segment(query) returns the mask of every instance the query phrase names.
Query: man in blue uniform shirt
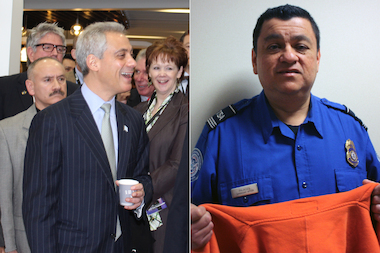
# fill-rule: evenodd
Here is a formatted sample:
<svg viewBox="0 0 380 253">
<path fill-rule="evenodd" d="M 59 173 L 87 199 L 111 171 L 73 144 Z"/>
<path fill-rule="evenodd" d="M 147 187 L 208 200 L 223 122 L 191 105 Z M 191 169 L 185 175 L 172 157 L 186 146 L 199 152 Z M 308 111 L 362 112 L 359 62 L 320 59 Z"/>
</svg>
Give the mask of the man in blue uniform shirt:
<svg viewBox="0 0 380 253">
<path fill-rule="evenodd" d="M 252 62 L 254 73 L 258 75 L 263 89 L 262 93 L 251 99 L 241 101 L 222 110 L 209 119 L 192 154 L 192 202 L 197 205 L 204 203 L 215 203 L 233 206 L 248 206 L 274 203 L 350 190 L 362 185 L 364 178 L 379 181 L 380 164 L 365 127 L 360 120 L 344 106 L 313 96 L 311 90 L 318 71 L 320 59 L 320 40 L 318 26 L 308 12 L 298 7 L 285 5 L 273 9 L 269 9 L 258 19 L 253 35 Z M 192 249 L 202 248 L 211 237 L 213 224 L 210 215 L 204 208 L 192 205 Z M 375 196 L 372 202 L 372 210 L 375 218 L 379 220 L 380 201 Z M 380 188 L 376 187 L 372 195 L 380 195 Z"/>
</svg>

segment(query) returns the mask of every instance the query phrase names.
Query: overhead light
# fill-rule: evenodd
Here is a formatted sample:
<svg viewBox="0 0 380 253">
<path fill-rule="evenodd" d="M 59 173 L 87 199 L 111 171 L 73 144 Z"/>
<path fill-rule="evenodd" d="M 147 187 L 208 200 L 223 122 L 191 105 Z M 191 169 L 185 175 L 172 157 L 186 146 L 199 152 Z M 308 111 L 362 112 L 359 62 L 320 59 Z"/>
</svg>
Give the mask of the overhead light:
<svg viewBox="0 0 380 253">
<path fill-rule="evenodd" d="M 27 29 L 24 27 L 21 28 L 22 34 L 22 36 L 25 36 L 27 33 Z"/>
<path fill-rule="evenodd" d="M 83 28 L 79 23 L 79 20 L 77 15 L 76 23 L 75 24 L 71 26 L 70 33 L 71 35 L 76 36 L 77 36 L 82 32 Z"/>
<path fill-rule="evenodd" d="M 126 35 L 128 38 L 133 39 L 166 39 L 166 37 L 160 36 L 153 36 L 137 35 Z"/>
<path fill-rule="evenodd" d="M 27 17 L 29 16 L 25 15 L 24 25 L 21 29 L 22 32 L 22 36 L 26 36 L 27 32 Z"/>
<path fill-rule="evenodd" d="M 23 47 L 20 52 L 20 61 L 23 62 L 27 62 L 27 58 L 26 47 Z"/>
<path fill-rule="evenodd" d="M 159 12 L 172 13 L 190 13 L 190 9 L 159 9 L 155 11 Z"/>
</svg>

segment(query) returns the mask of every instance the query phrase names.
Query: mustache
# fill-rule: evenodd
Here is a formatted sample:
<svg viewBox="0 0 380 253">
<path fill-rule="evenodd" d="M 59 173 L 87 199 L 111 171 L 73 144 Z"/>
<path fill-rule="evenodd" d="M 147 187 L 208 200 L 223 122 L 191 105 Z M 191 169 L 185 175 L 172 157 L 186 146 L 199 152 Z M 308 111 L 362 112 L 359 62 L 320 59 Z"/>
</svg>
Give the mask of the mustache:
<svg viewBox="0 0 380 253">
<path fill-rule="evenodd" d="M 59 95 L 63 96 L 66 94 L 61 90 L 56 90 L 49 95 L 50 96 L 52 96 L 56 94 L 61 94 Z"/>
</svg>

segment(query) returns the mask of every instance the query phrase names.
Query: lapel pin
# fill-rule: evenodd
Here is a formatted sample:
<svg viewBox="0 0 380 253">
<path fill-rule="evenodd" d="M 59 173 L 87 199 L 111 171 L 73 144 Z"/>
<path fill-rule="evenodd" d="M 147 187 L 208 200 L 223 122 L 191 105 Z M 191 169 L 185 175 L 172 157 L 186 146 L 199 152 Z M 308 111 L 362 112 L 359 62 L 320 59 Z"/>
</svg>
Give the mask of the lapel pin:
<svg viewBox="0 0 380 253">
<path fill-rule="evenodd" d="M 127 126 L 125 125 L 124 124 L 123 131 L 124 131 L 128 133 L 129 130 Z"/>
<path fill-rule="evenodd" d="M 27 94 L 27 90 L 26 92 L 25 90 L 20 93 L 23 95 Z"/>
</svg>

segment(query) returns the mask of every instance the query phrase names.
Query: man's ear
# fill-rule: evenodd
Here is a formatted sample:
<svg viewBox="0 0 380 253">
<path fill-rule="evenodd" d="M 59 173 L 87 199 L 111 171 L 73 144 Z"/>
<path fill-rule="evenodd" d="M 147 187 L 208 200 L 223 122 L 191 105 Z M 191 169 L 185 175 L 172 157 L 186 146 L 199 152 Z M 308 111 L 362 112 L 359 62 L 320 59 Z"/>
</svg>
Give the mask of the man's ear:
<svg viewBox="0 0 380 253">
<path fill-rule="evenodd" d="M 253 70 L 255 74 L 258 74 L 257 67 L 257 57 L 255 52 L 253 48 L 252 51 L 252 62 Z"/>
<path fill-rule="evenodd" d="M 72 49 L 71 51 L 71 55 L 74 60 L 76 60 L 76 49 Z"/>
<path fill-rule="evenodd" d="M 318 67 L 317 71 L 319 71 L 319 66 L 321 55 L 320 49 L 319 51 L 318 49 L 317 58 L 317 69 Z"/>
<path fill-rule="evenodd" d="M 34 52 L 32 47 L 27 47 L 27 57 L 31 63 L 32 62 L 35 60 L 34 57 Z"/>
<path fill-rule="evenodd" d="M 86 61 L 87 67 L 91 70 L 95 72 L 97 72 L 99 69 L 100 62 L 98 58 L 95 55 L 91 54 L 87 56 Z"/>
<path fill-rule="evenodd" d="M 34 88 L 34 84 L 33 81 L 32 81 L 28 79 L 25 81 L 25 82 L 28 93 L 32 96 L 36 95 L 35 94 Z"/>
</svg>

